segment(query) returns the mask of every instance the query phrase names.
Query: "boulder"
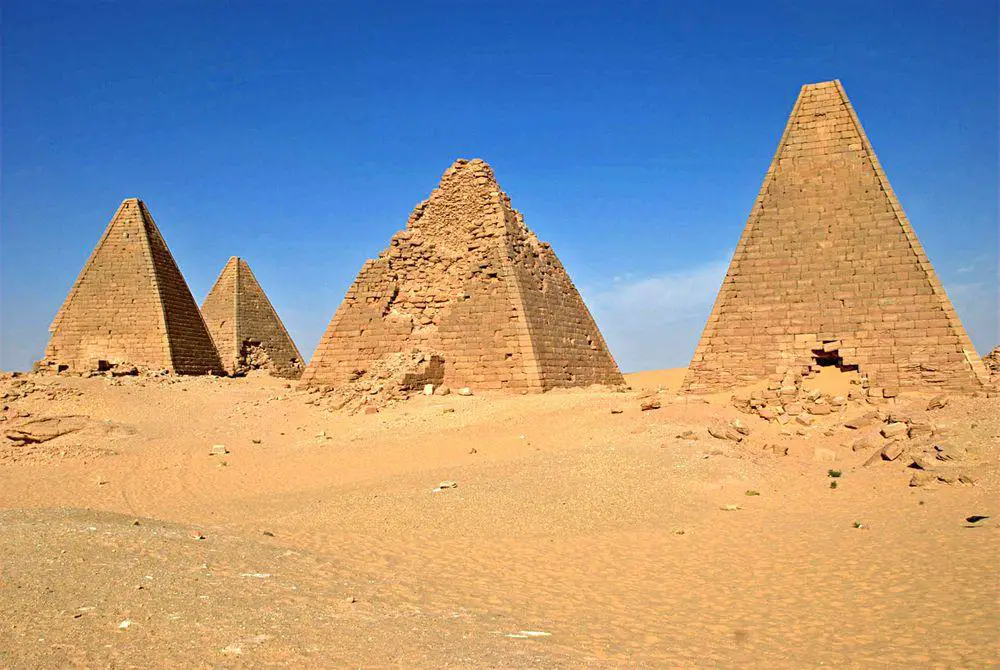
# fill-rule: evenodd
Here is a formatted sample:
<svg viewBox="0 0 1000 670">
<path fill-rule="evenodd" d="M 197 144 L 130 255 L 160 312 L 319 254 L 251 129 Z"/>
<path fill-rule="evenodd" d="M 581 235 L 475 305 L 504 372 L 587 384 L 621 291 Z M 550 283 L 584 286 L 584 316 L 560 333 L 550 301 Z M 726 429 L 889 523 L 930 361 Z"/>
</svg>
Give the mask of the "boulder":
<svg viewBox="0 0 1000 670">
<path fill-rule="evenodd" d="M 880 432 L 886 439 L 906 435 L 908 431 L 908 427 L 906 423 L 900 422 L 893 422 L 885 425 Z"/>
</svg>

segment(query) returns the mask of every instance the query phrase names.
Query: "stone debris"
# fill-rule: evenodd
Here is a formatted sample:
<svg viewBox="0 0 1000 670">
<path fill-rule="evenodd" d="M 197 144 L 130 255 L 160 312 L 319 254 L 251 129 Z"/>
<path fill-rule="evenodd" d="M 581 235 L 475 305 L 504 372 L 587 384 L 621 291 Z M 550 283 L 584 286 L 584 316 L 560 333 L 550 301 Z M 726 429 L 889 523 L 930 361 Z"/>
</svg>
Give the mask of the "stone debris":
<svg viewBox="0 0 1000 670">
<path fill-rule="evenodd" d="M 457 394 L 461 396 L 472 396 L 473 394 L 472 390 L 468 387 L 463 387 L 457 390 Z"/>
<path fill-rule="evenodd" d="M 950 400 L 947 395 L 939 394 L 930 399 L 927 406 L 927 410 L 930 411 L 944 408 L 949 404 Z"/>
<path fill-rule="evenodd" d="M 379 409 L 405 400 L 413 393 L 426 393 L 426 386 L 434 387 L 435 382 L 439 382 L 444 373 L 444 360 L 438 353 L 413 350 L 408 352 L 388 354 L 372 363 L 368 368 L 355 370 L 350 381 L 337 388 L 329 385 L 310 388 L 319 397 L 318 403 L 337 411 L 342 410 L 352 414 L 360 412 L 374 413 Z"/>
<path fill-rule="evenodd" d="M 209 456 L 225 455 L 230 453 L 226 446 L 221 444 L 214 444 L 210 449 Z"/>
<path fill-rule="evenodd" d="M 423 394 L 426 396 L 430 396 L 434 394 L 434 384 L 424 384 Z"/>
<path fill-rule="evenodd" d="M 651 397 L 653 398 L 648 398 L 641 401 L 640 408 L 641 411 L 645 411 L 656 410 L 661 408 L 661 401 L 656 397 Z"/>
<path fill-rule="evenodd" d="M 910 480 L 909 485 L 911 487 L 917 487 L 926 486 L 938 480 L 937 476 L 935 474 L 928 472 L 921 471 L 914 474 Z"/>
<path fill-rule="evenodd" d="M 24 421 L 14 421 L 2 431 L 2 435 L 10 443 L 16 446 L 43 443 L 64 435 L 81 430 L 87 425 L 89 418 L 84 416 L 69 415 L 71 416 L 60 416 L 31 418 Z"/>
<path fill-rule="evenodd" d="M 881 451 L 882 459 L 889 461 L 894 461 L 906 452 L 906 447 L 904 443 L 900 442 L 894 442 L 884 447 Z"/>
<path fill-rule="evenodd" d="M 440 492 L 444 490 L 457 488 L 458 486 L 457 482 L 450 480 L 446 480 L 439 483 L 433 490 L 431 491 L 435 493 Z"/>
<path fill-rule="evenodd" d="M 906 423 L 901 421 L 896 422 L 891 422 L 882 427 L 880 431 L 882 436 L 888 439 L 895 437 L 906 435 L 909 429 Z"/>
<path fill-rule="evenodd" d="M 452 390 L 448 386 L 444 385 L 439 385 L 441 386 L 436 387 L 434 391 L 434 396 L 446 396 L 450 394 Z"/>
</svg>

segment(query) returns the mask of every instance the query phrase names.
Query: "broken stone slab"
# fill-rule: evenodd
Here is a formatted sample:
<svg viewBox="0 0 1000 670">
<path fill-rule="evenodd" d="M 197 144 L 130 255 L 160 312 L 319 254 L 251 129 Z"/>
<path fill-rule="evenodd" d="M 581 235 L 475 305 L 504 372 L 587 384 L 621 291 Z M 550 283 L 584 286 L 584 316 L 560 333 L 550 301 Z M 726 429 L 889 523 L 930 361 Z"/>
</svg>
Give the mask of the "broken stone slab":
<svg viewBox="0 0 1000 670">
<path fill-rule="evenodd" d="M 891 460 L 885 458 L 884 449 L 875 449 L 871 454 L 867 460 L 863 463 L 863 467 L 867 467 L 877 462 L 881 462 L 883 460 Z"/>
<path fill-rule="evenodd" d="M 211 446 L 209 453 L 210 456 L 223 455 L 229 454 L 229 450 L 227 449 L 225 445 L 220 444 L 216 444 Z"/>
<path fill-rule="evenodd" d="M 7 440 L 18 446 L 47 442 L 63 435 L 80 430 L 85 427 L 89 418 L 85 416 L 70 415 L 71 416 L 41 417 L 28 420 L 8 429 L 4 434 Z"/>
<path fill-rule="evenodd" d="M 881 452 L 882 460 L 893 461 L 900 457 L 906 450 L 905 445 L 901 442 L 894 442 L 882 448 Z"/>
<path fill-rule="evenodd" d="M 774 408 L 768 407 L 763 407 L 758 411 L 758 415 L 763 419 L 770 421 L 776 420 L 778 416 L 778 412 Z"/>
<path fill-rule="evenodd" d="M 429 383 L 424 385 L 423 394 L 429 396 L 434 394 L 434 385 Z"/>
<path fill-rule="evenodd" d="M 461 396 L 472 396 L 473 394 L 472 390 L 468 387 L 463 387 L 458 389 L 457 394 Z"/>
<path fill-rule="evenodd" d="M 826 404 L 817 404 L 815 403 L 807 406 L 807 410 L 809 414 L 816 415 L 826 415 L 831 414 L 833 410 L 831 406 Z"/>
<path fill-rule="evenodd" d="M 878 415 L 874 412 L 869 412 L 853 418 L 845 422 L 845 427 L 856 430 L 875 424 L 879 420 Z"/>
<path fill-rule="evenodd" d="M 434 395 L 439 396 L 445 396 L 450 395 L 451 391 L 449 387 L 445 385 L 441 385 L 436 387 L 434 391 Z"/>
<path fill-rule="evenodd" d="M 950 400 L 948 396 L 942 394 L 932 397 L 929 401 L 926 410 L 931 411 L 944 408 L 949 404 Z"/>
<path fill-rule="evenodd" d="M 657 398 L 647 398 L 641 402 L 640 407 L 640 411 L 647 411 L 659 409 L 661 408 L 661 401 Z"/>
<path fill-rule="evenodd" d="M 869 436 L 865 436 L 854 441 L 852 445 L 852 451 L 864 451 L 873 448 L 877 446 L 874 439 Z"/>
<path fill-rule="evenodd" d="M 730 423 L 730 427 L 737 432 L 742 435 L 750 435 L 750 428 L 739 419 L 735 419 Z"/>
<path fill-rule="evenodd" d="M 937 481 L 937 477 L 935 474 L 928 472 L 921 471 L 914 474 L 909 483 L 909 487 L 920 487 L 925 486 Z"/>
<path fill-rule="evenodd" d="M 723 428 L 715 426 L 711 426 L 707 429 L 710 435 L 718 439 L 739 442 L 743 440 L 743 435 L 731 428 Z"/>
<path fill-rule="evenodd" d="M 911 438 L 909 439 L 932 438 L 935 432 L 932 424 L 925 422 L 914 422 L 909 425 L 907 434 Z"/>
<path fill-rule="evenodd" d="M 784 406 L 785 412 L 787 414 L 794 416 L 802 414 L 804 412 L 804 408 L 802 404 L 797 402 L 793 402 L 795 403 L 790 403 Z"/>
<path fill-rule="evenodd" d="M 902 422 L 895 422 L 893 423 L 889 423 L 882 428 L 880 432 L 882 436 L 888 439 L 905 435 L 908 431 L 908 427 L 906 423 Z"/>
<path fill-rule="evenodd" d="M 811 426 L 816 421 L 811 415 L 805 414 L 799 414 L 796 418 L 796 422 L 804 426 Z"/>
<path fill-rule="evenodd" d="M 920 455 L 910 455 L 911 461 L 909 467 L 920 470 L 928 471 L 933 469 L 932 463 L 927 459 Z"/>
</svg>

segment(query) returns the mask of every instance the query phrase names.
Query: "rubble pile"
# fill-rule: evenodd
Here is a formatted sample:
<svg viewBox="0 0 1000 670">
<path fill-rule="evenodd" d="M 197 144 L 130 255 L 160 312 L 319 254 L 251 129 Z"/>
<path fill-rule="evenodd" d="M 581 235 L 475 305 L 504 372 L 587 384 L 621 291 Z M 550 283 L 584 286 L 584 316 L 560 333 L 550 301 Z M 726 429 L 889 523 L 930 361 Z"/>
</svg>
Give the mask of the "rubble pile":
<svg viewBox="0 0 1000 670">
<path fill-rule="evenodd" d="M 855 451 L 872 451 L 864 463 L 865 467 L 889 462 L 899 464 L 914 471 L 908 485 L 916 487 L 938 482 L 949 484 L 971 484 L 975 481 L 962 468 L 970 463 L 968 449 L 948 443 L 945 431 L 920 413 L 881 410 L 847 422 L 846 427 L 870 427 L 874 429 L 870 434 L 858 438 L 851 447 Z M 928 403 L 926 412 L 931 412 L 948 405 L 947 396 L 937 396 Z"/>
<path fill-rule="evenodd" d="M 440 354 L 413 350 L 387 354 L 377 359 L 366 369 L 355 370 L 351 380 L 346 384 L 338 387 L 328 386 L 311 386 L 308 393 L 317 396 L 310 402 L 336 410 L 345 410 L 352 414 L 361 411 L 372 412 L 407 399 L 412 394 L 423 394 L 428 385 L 439 391 L 446 387 L 441 386 L 444 376 L 444 358 Z"/>
<path fill-rule="evenodd" d="M 846 395 L 830 395 L 818 389 L 809 389 L 804 386 L 803 381 L 813 376 L 816 372 L 811 365 L 800 368 L 788 368 L 779 374 L 770 377 L 764 389 L 734 393 L 732 397 L 732 405 L 742 412 L 756 415 L 765 420 L 785 425 L 794 421 L 803 425 L 810 425 L 813 420 L 809 417 L 829 415 L 841 411 L 852 402 L 861 402 L 867 398 L 865 391 L 865 378 L 861 377 L 855 380 L 857 389 L 853 389 Z"/>
</svg>

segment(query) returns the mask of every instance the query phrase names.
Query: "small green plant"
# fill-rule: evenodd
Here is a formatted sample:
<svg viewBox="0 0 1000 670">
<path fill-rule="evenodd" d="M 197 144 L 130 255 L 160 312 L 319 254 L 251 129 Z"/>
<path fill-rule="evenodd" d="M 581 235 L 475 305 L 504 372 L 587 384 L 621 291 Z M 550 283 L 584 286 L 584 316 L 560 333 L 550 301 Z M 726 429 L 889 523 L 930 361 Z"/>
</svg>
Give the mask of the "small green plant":
<svg viewBox="0 0 1000 670">
<path fill-rule="evenodd" d="M 828 472 L 828 476 L 832 478 L 837 478 L 841 477 L 842 473 L 843 472 L 839 470 L 829 469 Z"/>
<path fill-rule="evenodd" d="M 837 481 L 831 481 L 830 484 L 830 488 L 832 489 L 836 489 L 838 488 L 838 484 Z"/>
<path fill-rule="evenodd" d="M 758 491 L 754 490 L 747 490 L 745 494 L 747 496 L 759 496 L 761 495 Z"/>
</svg>

